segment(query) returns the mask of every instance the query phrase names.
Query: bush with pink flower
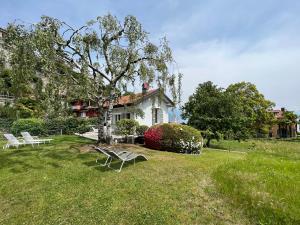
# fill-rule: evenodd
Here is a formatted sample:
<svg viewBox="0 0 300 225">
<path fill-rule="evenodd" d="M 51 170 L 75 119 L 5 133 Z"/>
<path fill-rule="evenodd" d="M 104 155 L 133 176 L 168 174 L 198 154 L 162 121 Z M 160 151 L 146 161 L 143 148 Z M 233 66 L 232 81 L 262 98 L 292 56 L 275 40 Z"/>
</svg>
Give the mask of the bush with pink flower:
<svg viewBox="0 0 300 225">
<path fill-rule="evenodd" d="M 162 124 L 155 125 L 149 128 L 145 133 L 145 143 L 146 147 L 159 150 L 165 151 L 169 151 L 181 153 L 200 153 L 202 146 L 203 140 L 200 131 L 190 126 L 173 123 L 166 123 Z"/>
</svg>

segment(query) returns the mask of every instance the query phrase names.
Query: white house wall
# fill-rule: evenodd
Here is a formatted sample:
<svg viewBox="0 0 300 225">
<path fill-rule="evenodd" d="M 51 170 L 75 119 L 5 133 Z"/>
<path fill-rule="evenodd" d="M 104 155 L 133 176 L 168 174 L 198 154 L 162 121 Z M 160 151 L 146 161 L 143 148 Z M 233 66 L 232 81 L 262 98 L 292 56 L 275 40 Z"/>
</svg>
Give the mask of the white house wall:
<svg viewBox="0 0 300 225">
<path fill-rule="evenodd" d="M 144 118 L 138 117 L 134 118 L 140 123 L 138 124 L 142 125 L 152 126 L 152 101 L 154 101 L 150 98 L 147 98 L 139 104 L 136 106 L 139 108 L 144 112 Z"/>
<path fill-rule="evenodd" d="M 153 98 L 148 98 L 143 101 L 139 104 L 136 106 L 139 108 L 144 112 L 144 118 L 139 117 L 135 118 L 139 123 L 140 125 L 144 125 L 151 126 L 153 125 L 153 111 L 151 111 L 155 108 L 160 108 L 158 109 L 162 110 L 162 116 L 159 116 L 159 120 L 158 123 L 167 123 L 169 122 L 168 113 L 168 107 L 164 100 L 159 101 L 159 99 L 157 96 Z"/>
<path fill-rule="evenodd" d="M 153 125 L 153 111 L 151 111 L 155 108 L 159 108 L 161 110 L 161 114 L 159 114 L 158 123 L 168 123 L 169 121 L 169 117 L 168 112 L 169 108 L 165 101 L 163 100 L 159 101 L 159 100 L 158 96 L 156 96 L 152 98 L 147 98 L 137 105 L 135 107 L 141 109 L 144 113 L 144 117 L 142 118 L 134 113 L 131 113 L 131 119 L 134 119 L 139 122 L 140 125 L 145 125 L 149 126 L 149 127 Z M 123 115 L 129 112 L 134 110 L 132 110 L 133 106 L 129 107 L 126 107 L 114 108 L 112 113 L 113 113 L 112 123 L 113 125 L 113 130 L 115 127 L 115 123 L 116 123 L 115 119 L 115 115 L 119 114 Z M 122 120 L 125 117 L 121 117 Z"/>
</svg>

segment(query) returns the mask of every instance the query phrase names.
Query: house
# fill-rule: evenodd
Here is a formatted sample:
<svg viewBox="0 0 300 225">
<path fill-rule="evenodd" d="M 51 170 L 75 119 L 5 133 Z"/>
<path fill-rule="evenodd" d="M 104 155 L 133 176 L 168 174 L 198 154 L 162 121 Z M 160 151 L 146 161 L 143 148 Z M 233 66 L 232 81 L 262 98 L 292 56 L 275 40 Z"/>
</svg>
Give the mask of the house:
<svg viewBox="0 0 300 225">
<path fill-rule="evenodd" d="M 114 104 L 113 108 L 112 117 L 112 129 L 114 130 L 117 121 L 124 119 L 134 119 L 139 122 L 140 125 L 144 125 L 151 126 L 155 124 L 162 123 L 169 123 L 169 109 L 175 106 L 172 100 L 165 94 L 161 93 L 159 89 L 154 89 L 150 90 L 148 84 L 144 83 L 142 87 L 142 92 L 140 93 L 127 95 L 119 97 Z M 75 100 L 77 101 L 72 102 L 72 109 L 75 114 L 79 117 L 96 117 L 98 114 L 98 108 L 90 101 L 85 102 L 80 100 Z M 141 117 L 140 113 L 142 111 L 144 115 Z M 107 104 L 103 107 L 107 108 Z"/>
<path fill-rule="evenodd" d="M 284 108 L 279 109 L 281 110 L 272 110 L 271 112 L 273 113 L 275 120 L 275 121 L 269 132 L 269 137 L 278 138 L 290 138 L 297 137 L 297 118 L 289 120 L 289 122 L 286 121 L 285 114 L 285 113 L 289 112 Z"/>
</svg>

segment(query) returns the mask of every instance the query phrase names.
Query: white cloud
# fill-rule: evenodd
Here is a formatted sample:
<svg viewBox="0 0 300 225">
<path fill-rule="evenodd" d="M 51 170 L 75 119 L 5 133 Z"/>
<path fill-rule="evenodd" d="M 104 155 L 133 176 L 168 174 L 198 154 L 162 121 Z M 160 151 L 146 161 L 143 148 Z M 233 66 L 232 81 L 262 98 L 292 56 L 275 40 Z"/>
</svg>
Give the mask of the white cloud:
<svg viewBox="0 0 300 225">
<path fill-rule="evenodd" d="M 210 80 L 219 85 L 225 87 L 231 83 L 243 81 L 248 81 L 256 84 L 259 90 L 269 99 L 277 103 L 277 107 L 285 106 L 293 110 L 300 109 L 300 102 L 296 94 L 300 81 L 300 67 L 299 63 L 300 53 L 300 45 L 294 46 L 289 46 L 284 44 L 280 45 L 282 42 L 281 36 L 271 38 L 267 38 L 250 46 L 245 43 L 237 42 L 219 41 L 199 42 L 185 49 L 180 48 L 176 49 L 174 53 L 181 70 L 184 74 L 183 85 L 185 101 L 188 96 L 192 94 L 198 84 Z"/>
<path fill-rule="evenodd" d="M 299 34 L 300 18 L 296 11 L 297 5 L 293 7 L 292 1 L 286 4 L 274 4 L 270 1 L 259 7 L 251 1 L 247 1 L 246 7 L 242 3 L 234 4 L 221 4 L 217 1 L 207 2 L 200 7 L 195 6 L 188 14 L 182 13 L 161 25 L 161 35 L 166 35 L 171 42 L 174 52 L 174 56 L 184 77 L 183 79 L 184 101 L 193 93 L 199 83 L 210 80 L 222 87 L 226 87 L 233 82 L 247 81 L 256 84 L 259 90 L 269 99 L 276 103 L 278 108 L 283 106 L 293 110 L 300 110 L 300 102 L 296 94 L 300 81 L 300 43 Z"/>
</svg>

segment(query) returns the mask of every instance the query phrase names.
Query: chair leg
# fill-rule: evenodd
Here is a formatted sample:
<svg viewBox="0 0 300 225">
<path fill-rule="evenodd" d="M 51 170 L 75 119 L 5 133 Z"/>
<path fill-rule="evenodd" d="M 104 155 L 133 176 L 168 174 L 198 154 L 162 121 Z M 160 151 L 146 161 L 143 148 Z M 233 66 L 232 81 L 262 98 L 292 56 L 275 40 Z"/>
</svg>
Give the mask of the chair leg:
<svg viewBox="0 0 300 225">
<path fill-rule="evenodd" d="M 101 166 L 106 166 L 108 163 L 109 159 L 111 159 L 111 157 L 107 157 L 107 158 L 104 164 L 101 164 Z M 96 163 L 97 163 L 99 159 L 96 159 Z"/>
<path fill-rule="evenodd" d="M 111 156 L 110 159 L 107 165 L 108 165 L 109 168 L 112 168 L 110 167 L 112 160 Z"/>
<path fill-rule="evenodd" d="M 118 171 L 116 172 L 121 172 L 123 166 L 125 162 L 126 161 L 122 161 L 122 163 Z"/>
<path fill-rule="evenodd" d="M 110 163 L 111 165 L 112 159 L 111 157 L 109 164 L 108 162 L 108 167 L 114 170 L 118 172 L 121 172 L 123 166 L 125 162 L 126 161 L 122 161 L 122 163 L 119 169 L 117 170 L 113 168 L 111 168 Z"/>
</svg>

